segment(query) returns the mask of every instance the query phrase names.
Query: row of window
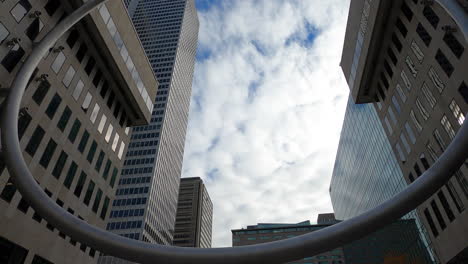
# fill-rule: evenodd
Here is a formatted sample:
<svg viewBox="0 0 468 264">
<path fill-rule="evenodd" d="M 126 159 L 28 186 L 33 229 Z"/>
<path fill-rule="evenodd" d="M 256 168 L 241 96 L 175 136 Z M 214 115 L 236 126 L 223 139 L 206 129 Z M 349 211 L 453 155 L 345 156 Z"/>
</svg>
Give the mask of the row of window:
<svg viewBox="0 0 468 264">
<path fill-rule="evenodd" d="M 143 167 L 141 168 L 136 168 L 122 169 L 122 175 L 126 175 L 141 174 L 148 174 L 153 172 L 153 167 Z"/>
<path fill-rule="evenodd" d="M 143 216 L 144 214 L 144 209 L 128 209 L 126 210 L 115 210 L 111 211 L 110 216 L 110 218 L 130 217 Z"/>
<path fill-rule="evenodd" d="M 109 230 L 115 230 L 128 229 L 132 229 L 141 228 L 142 226 L 142 221 L 127 221 L 125 222 L 114 222 L 108 223 L 106 229 Z"/>
<path fill-rule="evenodd" d="M 137 205 L 146 204 L 147 200 L 148 199 L 144 197 L 142 198 L 134 198 L 120 199 L 116 199 L 114 200 L 112 205 L 115 206 L 122 206 Z"/>
<path fill-rule="evenodd" d="M 126 195 L 143 194 L 144 194 L 148 193 L 149 189 L 149 187 L 138 187 L 136 188 L 122 188 L 117 190 L 116 194 L 117 196 Z"/>
<path fill-rule="evenodd" d="M 119 185 L 140 184 L 141 183 L 150 183 L 151 181 L 151 177 L 135 177 L 133 178 L 121 178 L 119 181 Z"/>
</svg>

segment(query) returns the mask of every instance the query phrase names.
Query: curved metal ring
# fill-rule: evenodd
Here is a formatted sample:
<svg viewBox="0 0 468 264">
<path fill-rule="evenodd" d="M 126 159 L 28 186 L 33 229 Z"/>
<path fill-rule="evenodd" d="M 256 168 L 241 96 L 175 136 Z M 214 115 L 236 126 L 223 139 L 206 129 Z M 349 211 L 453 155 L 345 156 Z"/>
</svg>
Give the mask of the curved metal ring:
<svg viewBox="0 0 468 264">
<path fill-rule="evenodd" d="M 3 112 L 1 124 L 6 163 L 17 187 L 26 201 L 46 220 L 71 237 L 104 253 L 132 261 L 143 263 L 201 263 L 205 264 L 216 263 L 282 263 L 315 255 L 338 247 L 344 244 L 360 238 L 387 225 L 400 218 L 426 200 L 447 182 L 456 170 L 461 166 L 468 156 L 468 121 L 464 124 L 451 144 L 431 168 L 399 194 L 374 209 L 356 217 L 332 226 L 297 237 L 279 241 L 257 245 L 231 248 L 197 249 L 193 248 L 181 248 L 151 244 L 125 238 L 90 225 L 70 214 L 56 204 L 47 196 L 36 182 L 23 158 L 18 138 L 17 120 L 21 101 L 28 80 L 44 54 L 68 29 L 105 0 L 89 0 L 53 29 L 34 50 L 20 70 L 14 81 Z"/>
</svg>

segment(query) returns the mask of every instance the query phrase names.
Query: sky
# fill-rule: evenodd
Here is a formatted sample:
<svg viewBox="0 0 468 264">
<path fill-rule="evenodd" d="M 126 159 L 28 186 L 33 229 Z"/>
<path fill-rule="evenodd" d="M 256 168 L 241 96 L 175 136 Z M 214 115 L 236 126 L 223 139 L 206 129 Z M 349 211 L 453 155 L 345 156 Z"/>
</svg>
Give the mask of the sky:
<svg viewBox="0 0 468 264">
<path fill-rule="evenodd" d="M 183 177 L 201 177 L 205 183 L 214 206 L 213 225 L 213 247 L 231 247 L 231 230 L 259 223 L 295 223 L 307 220 L 315 222 L 318 214 L 333 212 L 328 192 L 349 90 L 339 66 L 349 5 L 349 0 L 196 0 L 200 24 L 199 39 L 183 167 Z"/>
</svg>

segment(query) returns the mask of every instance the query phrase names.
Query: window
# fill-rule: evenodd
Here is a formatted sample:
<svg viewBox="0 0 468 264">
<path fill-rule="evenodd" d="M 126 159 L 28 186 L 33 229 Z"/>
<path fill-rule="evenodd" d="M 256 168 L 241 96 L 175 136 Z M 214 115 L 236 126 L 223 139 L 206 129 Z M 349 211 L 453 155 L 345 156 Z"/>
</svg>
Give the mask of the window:
<svg viewBox="0 0 468 264">
<path fill-rule="evenodd" d="M 37 255 L 35 255 L 33 259 L 31 264 L 53 264 L 53 263 Z"/>
<path fill-rule="evenodd" d="M 74 49 L 73 48 L 77 41 L 79 37 L 79 33 L 78 30 L 74 29 L 73 28 L 69 34 L 66 40 L 66 42 L 70 48 L 70 49 Z"/>
<path fill-rule="evenodd" d="M 465 115 L 461 112 L 461 110 L 459 106 L 455 101 L 456 100 L 452 100 L 449 106 L 449 107 L 452 112 L 454 117 L 457 121 L 459 125 L 462 125 L 465 119 Z"/>
<path fill-rule="evenodd" d="M 396 22 L 396 26 L 400 32 L 403 36 L 403 37 L 407 37 L 406 36 L 408 32 L 407 28 L 406 27 L 400 19 L 399 17 Z"/>
<path fill-rule="evenodd" d="M 439 48 L 438 50 L 435 57 L 437 61 L 443 70 L 447 75 L 449 77 L 450 77 L 454 70 L 454 68 L 450 62 Z"/>
<path fill-rule="evenodd" d="M 35 18 L 31 24 L 28 27 L 25 32 L 28 38 L 32 41 L 34 41 L 39 34 L 42 29 L 43 29 L 44 25 L 40 19 L 39 18 Z"/>
<path fill-rule="evenodd" d="M 122 159 L 123 153 L 125 148 L 125 144 L 122 140 L 121 142 L 121 145 L 120 146 L 118 155 L 119 159 Z"/>
<path fill-rule="evenodd" d="M 424 82 L 421 89 L 428 103 L 430 104 L 431 108 L 434 108 L 436 104 L 436 100 L 432 93 L 429 89 L 426 83 Z"/>
<path fill-rule="evenodd" d="M 111 159 L 108 159 L 105 166 L 103 174 L 103 178 L 106 180 L 107 180 L 110 170 L 112 163 L 110 160 Z"/>
<path fill-rule="evenodd" d="M 446 185 L 448 192 L 454 203 L 457 208 L 458 212 L 461 213 L 465 210 L 465 207 L 462 200 L 461 199 L 451 181 L 448 181 Z"/>
<path fill-rule="evenodd" d="M 21 0 L 10 10 L 10 14 L 15 18 L 16 22 L 20 22 L 25 15 L 30 11 L 32 7 L 28 0 Z"/>
<path fill-rule="evenodd" d="M 403 145 L 405 149 L 408 154 L 411 152 L 411 148 L 407 141 L 407 140 L 404 134 L 403 135 L 403 131 L 400 135 L 400 139 L 403 144 Z"/>
<path fill-rule="evenodd" d="M 103 114 L 100 121 L 98 128 L 98 130 L 101 134 L 102 133 L 107 119 L 105 115 Z"/>
<path fill-rule="evenodd" d="M 103 153 L 105 152 L 101 150 L 97 160 L 95 166 L 96 171 L 99 172 L 101 168 L 104 158 L 105 154 Z"/>
<path fill-rule="evenodd" d="M 79 152 L 82 153 L 84 152 L 84 148 L 85 149 L 90 136 L 89 132 L 86 130 L 85 130 L 82 136 L 79 144 L 78 147 Z"/>
<path fill-rule="evenodd" d="M 97 212 L 99 208 L 100 202 L 102 197 L 102 193 L 103 194 L 101 189 L 98 189 L 98 190 L 96 194 L 94 202 L 92 207 L 92 211 L 96 213 L 97 213 Z"/>
<path fill-rule="evenodd" d="M 92 161 L 94 157 L 97 147 L 97 143 L 94 139 L 93 142 L 89 150 L 87 157 L 88 162 L 91 163 L 92 163 Z"/>
<path fill-rule="evenodd" d="M 108 90 L 109 86 L 107 81 L 104 81 L 104 82 L 101 88 L 100 92 L 100 96 L 104 99 L 105 96 Z"/>
<path fill-rule="evenodd" d="M 411 89 L 411 83 L 407 75 L 406 76 L 406 72 L 402 70 L 400 75 L 406 87 L 410 92 Z"/>
<path fill-rule="evenodd" d="M 94 58 L 90 56 L 87 63 L 85 67 L 85 71 L 89 76 L 94 67 L 96 62 Z"/>
<path fill-rule="evenodd" d="M 405 124 L 405 129 L 407 133 L 412 144 L 415 144 L 416 140 L 415 134 L 414 133 L 411 127 L 407 121 Z"/>
<path fill-rule="evenodd" d="M 121 106 L 120 102 L 117 102 L 114 108 L 113 114 L 116 119 L 118 118 L 118 116 Z"/>
<path fill-rule="evenodd" d="M 62 82 L 65 86 L 67 89 L 70 85 L 72 80 L 76 72 L 74 68 L 71 66 L 70 66 L 65 75 L 62 81 Z"/>
<path fill-rule="evenodd" d="M 32 98 L 37 105 L 41 105 L 41 104 L 44 99 L 44 98 L 49 90 L 50 86 L 50 83 L 47 81 L 43 81 L 38 85 L 36 90 L 32 96 Z"/>
<path fill-rule="evenodd" d="M 106 9 L 106 5 L 101 5 L 100 9 L 99 7 L 99 12 L 105 24 L 107 24 L 108 21 L 110 17 L 110 12 L 109 14 L 107 7 Z"/>
<path fill-rule="evenodd" d="M 82 107 L 81 107 L 84 112 L 88 112 L 86 111 L 88 110 L 91 103 L 92 97 L 92 96 L 88 91 L 86 95 L 86 96 L 82 104 Z"/>
<path fill-rule="evenodd" d="M 391 122 L 392 120 L 393 125 L 396 125 L 397 124 L 397 120 L 395 115 L 391 106 L 389 106 L 388 109 L 388 113 L 390 117 Z"/>
<path fill-rule="evenodd" d="M 441 120 L 441 124 L 444 128 L 450 138 L 451 140 L 452 138 L 452 141 L 456 134 L 447 117 L 447 116 L 444 115 Z"/>
<path fill-rule="evenodd" d="M 47 116 L 51 119 L 53 119 L 58 108 L 62 100 L 62 98 L 56 93 L 49 104 L 45 112 Z"/>
<path fill-rule="evenodd" d="M 413 12 L 411 10 L 403 0 L 401 8 L 402 12 L 408 20 L 409 21 L 411 21 L 413 17 Z"/>
<path fill-rule="evenodd" d="M 56 73 L 58 73 L 60 70 L 65 61 L 66 58 L 63 52 L 59 52 L 57 56 L 51 66 L 52 70 Z"/>
<path fill-rule="evenodd" d="M 95 187 L 95 183 L 91 180 L 88 185 L 87 192 L 86 190 L 85 196 L 83 202 L 85 205 L 89 205 L 90 201 L 91 198 Z"/>
<path fill-rule="evenodd" d="M 20 111 L 18 122 L 18 139 L 19 137 L 20 141 L 24 134 L 32 119 L 32 117 L 25 111 Z M 1 176 L 1 172 L 0 170 L 0 174 Z"/>
<path fill-rule="evenodd" d="M 114 137 L 114 139 L 112 145 L 112 150 L 115 151 L 117 147 L 119 139 L 119 135 L 117 132 Z"/>
<path fill-rule="evenodd" d="M 439 92 L 441 94 L 445 87 L 445 85 L 440 78 L 436 71 L 431 67 L 428 72 L 428 75 L 432 82 Z"/>
<path fill-rule="evenodd" d="M 393 71 L 389 64 L 388 63 L 386 59 L 384 62 L 384 67 L 388 75 L 391 77 L 393 76 Z"/>
<path fill-rule="evenodd" d="M 2 44 L 4 40 L 8 37 L 9 33 L 8 29 L 0 22 L 0 44 Z"/>
<path fill-rule="evenodd" d="M 430 227 L 432 233 L 434 237 L 437 237 L 439 234 L 437 229 L 435 225 L 432 217 L 429 212 L 427 208 L 425 210 L 424 208 L 424 213 L 426 220 L 428 223 Z"/>
<path fill-rule="evenodd" d="M 111 200 L 107 197 L 105 197 L 102 209 L 101 208 L 100 218 L 104 220 L 105 220 L 105 219 L 109 205 L 110 201 Z"/>
<path fill-rule="evenodd" d="M 53 16 L 54 14 L 60 6 L 60 0 L 48 0 L 47 4 L 44 7 L 49 16 Z"/>
<path fill-rule="evenodd" d="M 458 90 L 460 94 L 463 98 L 466 104 L 468 104 L 468 86 L 464 83 L 466 82 L 462 82 L 459 88 L 458 89 Z"/>
<path fill-rule="evenodd" d="M 423 27 L 421 23 L 418 23 L 418 25 L 416 29 L 416 31 L 418 35 L 427 47 L 429 46 L 432 39 L 432 38 L 425 28 Z"/>
<path fill-rule="evenodd" d="M 2 199 L 9 203 L 13 198 L 16 192 L 16 188 L 13 183 L 11 178 L 9 178 L 9 179 L 1 193 L 0 196 Z"/>
<path fill-rule="evenodd" d="M 25 149 L 26 152 L 33 157 L 37 150 L 45 134 L 45 131 L 39 126 L 37 126 L 37 127 L 33 133 Z"/>
<path fill-rule="evenodd" d="M 81 173 L 76 186 L 74 191 L 74 195 L 79 198 L 80 197 L 86 181 L 87 176 L 86 173 L 82 172 Z"/>
<path fill-rule="evenodd" d="M 26 214 L 29 208 L 29 205 L 22 197 L 17 207 L 17 209 Z"/>
<path fill-rule="evenodd" d="M 81 43 L 80 47 L 77 52 L 76 55 L 77 60 L 81 63 L 82 62 L 84 58 L 88 48 L 87 48 L 86 44 L 82 43 Z"/>
<path fill-rule="evenodd" d="M 394 96 L 392 96 L 392 102 L 397 112 L 397 114 L 401 114 L 401 108 L 399 103 L 396 97 Z"/>
<path fill-rule="evenodd" d="M 72 144 L 73 143 L 74 143 L 78 134 L 79 130 L 81 126 L 81 122 L 77 119 L 75 119 L 75 121 L 73 125 L 69 134 L 68 138 Z"/>
<path fill-rule="evenodd" d="M 114 168 L 113 171 L 110 182 L 110 186 L 113 188 L 114 187 L 118 172 L 118 169 L 116 168 Z"/>
<path fill-rule="evenodd" d="M 113 127 L 112 124 L 109 124 L 105 137 L 105 141 L 108 143 L 111 137 L 113 131 Z"/>
<path fill-rule="evenodd" d="M 429 114 L 423 105 L 420 101 L 419 98 L 416 98 L 416 105 L 424 120 L 428 120 L 429 116 Z"/>
<path fill-rule="evenodd" d="M 107 101 L 107 105 L 109 109 L 111 109 L 114 102 L 115 96 L 115 94 L 111 89 L 110 94 Z"/>
<path fill-rule="evenodd" d="M 438 220 L 439 225 L 443 231 L 446 228 L 446 224 L 444 218 L 443 218 L 441 213 L 439 209 L 439 208 L 434 200 L 432 200 L 430 204 L 431 204 L 431 207 L 433 210 L 437 220 Z"/>
<path fill-rule="evenodd" d="M 406 102 L 407 98 L 406 95 L 399 84 L 397 84 L 396 87 L 396 89 L 400 97 L 403 102 Z"/>
<path fill-rule="evenodd" d="M 60 177 L 66 162 L 68 158 L 68 155 L 63 151 L 61 151 L 61 153 L 52 172 L 52 175 L 57 179 L 61 178 Z"/>
<path fill-rule="evenodd" d="M 393 64 L 393 65 L 397 66 L 396 65 L 398 61 L 392 49 L 390 48 L 388 48 L 387 52 L 391 61 Z"/>
<path fill-rule="evenodd" d="M 64 181 L 64 186 L 69 190 L 72 183 L 78 167 L 76 163 L 72 161 L 72 162 L 67 173 L 67 175 Z"/>
<path fill-rule="evenodd" d="M 93 124 L 95 123 L 96 119 L 100 109 L 100 106 L 96 103 L 90 116 L 90 119 Z"/>
<path fill-rule="evenodd" d="M 76 102 L 79 98 L 82 92 L 84 85 L 85 84 L 81 81 L 83 80 L 79 80 L 77 83 L 77 84 L 74 90 L 72 95 Z"/>
<path fill-rule="evenodd" d="M 21 47 L 17 44 L 12 48 L 11 48 L 7 55 L 4 57 L 1 63 L 9 73 L 11 73 L 15 67 L 20 61 L 23 56 L 24 56 L 25 52 L 22 47 Z"/>
<path fill-rule="evenodd" d="M 67 106 L 66 106 L 57 124 L 57 127 L 63 132 L 65 130 L 66 126 L 68 123 L 70 117 L 72 113 L 70 108 Z"/>
<path fill-rule="evenodd" d="M 54 153 L 57 146 L 57 143 L 52 139 L 50 139 L 47 145 L 39 162 L 40 165 L 47 169 L 47 168 Z"/>
<path fill-rule="evenodd" d="M 404 163 L 405 161 L 406 163 L 406 157 L 404 153 L 401 148 L 400 144 L 398 143 L 397 142 L 396 146 L 395 146 L 399 155 L 400 160 Z"/>
<path fill-rule="evenodd" d="M 98 86 L 100 82 L 102 77 L 102 73 L 101 70 L 98 69 L 96 72 L 96 73 L 92 81 L 92 83 L 93 83 L 95 87 L 99 87 Z"/>
<path fill-rule="evenodd" d="M 399 53 L 400 51 L 401 53 L 402 48 L 402 44 L 399 39 L 395 33 L 392 33 L 392 41 Z"/>
<path fill-rule="evenodd" d="M 423 10 L 423 14 L 428 21 L 433 27 L 435 30 L 437 27 L 440 19 L 430 6 L 426 5 Z"/>
<path fill-rule="evenodd" d="M 464 48 L 462 44 L 460 44 L 460 43 L 452 33 L 446 33 L 443 39 L 446 44 L 457 58 L 460 58 L 462 55 L 464 51 Z"/>
<path fill-rule="evenodd" d="M 410 56 L 408 56 L 405 58 L 405 62 L 409 70 L 413 77 L 416 77 L 418 72 L 418 71 L 415 66 L 415 65 Z"/>
<path fill-rule="evenodd" d="M 456 219 L 455 218 L 454 214 L 444 194 L 442 190 L 440 191 L 439 191 L 437 195 L 438 195 L 439 199 L 446 214 L 450 222 L 451 222 Z"/>
<path fill-rule="evenodd" d="M 420 63 L 422 63 L 424 58 L 424 54 L 417 43 L 413 40 L 411 44 L 411 49 L 416 57 Z"/>
</svg>

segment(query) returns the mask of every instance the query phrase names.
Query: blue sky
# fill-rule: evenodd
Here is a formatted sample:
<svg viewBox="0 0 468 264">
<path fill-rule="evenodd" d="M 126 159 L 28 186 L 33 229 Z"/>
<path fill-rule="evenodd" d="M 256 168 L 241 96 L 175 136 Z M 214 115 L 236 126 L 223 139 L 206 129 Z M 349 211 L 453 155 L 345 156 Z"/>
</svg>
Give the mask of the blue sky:
<svg viewBox="0 0 468 264">
<path fill-rule="evenodd" d="M 309 219 L 314 223 L 318 213 L 332 212 L 328 190 L 342 123 L 348 91 L 339 66 L 349 1 L 343 0 L 196 0 L 200 22 L 198 52 L 193 84 L 191 106 L 184 158 L 183 177 L 199 176 L 204 179 L 214 205 L 213 247 L 231 246 L 231 230 L 260 222 L 298 222 Z"/>
</svg>

